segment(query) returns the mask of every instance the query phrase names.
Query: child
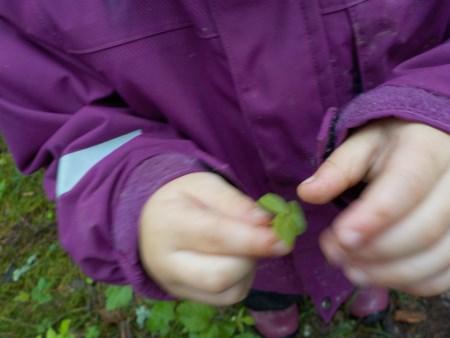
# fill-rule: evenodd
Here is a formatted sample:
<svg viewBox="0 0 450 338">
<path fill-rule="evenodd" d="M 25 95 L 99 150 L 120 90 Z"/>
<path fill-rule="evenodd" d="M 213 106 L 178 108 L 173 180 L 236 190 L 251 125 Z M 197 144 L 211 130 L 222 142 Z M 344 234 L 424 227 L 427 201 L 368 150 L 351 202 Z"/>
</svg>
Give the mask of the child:
<svg viewBox="0 0 450 338">
<path fill-rule="evenodd" d="M 450 228 L 448 203 L 450 191 L 450 6 L 444 1 L 332 0 L 184 1 L 57 1 L 0 1 L 0 131 L 24 174 L 46 167 L 45 190 L 57 203 L 60 242 L 87 274 L 98 280 L 121 284 L 129 283 L 141 294 L 155 298 L 182 297 L 216 305 L 232 304 L 245 298 L 255 317 L 259 331 L 268 338 L 294 335 L 298 325 L 295 301 L 298 294 L 309 295 L 326 321 L 352 293 L 352 282 L 363 287 L 356 295 L 352 312 L 362 317 L 387 307 L 386 289 L 367 286 L 389 287 L 420 295 L 438 294 L 450 288 Z M 253 201 L 269 191 L 295 200 L 297 189 L 310 227 L 292 249 L 279 242 L 268 226 L 269 218 Z M 355 201 L 341 213 L 331 201 L 339 197 Z M 363 188 L 360 198 L 351 187 Z"/>
</svg>

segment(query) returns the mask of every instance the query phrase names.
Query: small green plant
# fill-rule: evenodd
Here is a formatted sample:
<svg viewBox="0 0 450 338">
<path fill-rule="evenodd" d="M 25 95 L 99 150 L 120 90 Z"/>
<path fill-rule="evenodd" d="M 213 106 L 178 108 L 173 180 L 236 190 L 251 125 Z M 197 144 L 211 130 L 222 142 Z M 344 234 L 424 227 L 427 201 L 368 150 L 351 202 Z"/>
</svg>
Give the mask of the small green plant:
<svg viewBox="0 0 450 338">
<path fill-rule="evenodd" d="M 253 326 L 255 323 L 253 317 L 247 314 L 247 313 L 244 307 L 241 307 L 236 315 L 232 316 L 231 318 L 231 322 L 235 324 L 237 328 L 237 329 L 240 333 L 244 333 L 246 327 L 249 326 Z"/>
<path fill-rule="evenodd" d="M 328 338 L 349 338 L 354 336 L 355 329 L 357 325 L 357 322 L 352 320 L 347 320 L 341 322 L 334 326 L 332 332 L 331 332 L 325 337 Z"/>
<path fill-rule="evenodd" d="M 84 336 L 86 338 L 99 338 L 101 334 L 101 331 L 99 327 L 95 325 L 90 325 L 86 330 Z"/>
<path fill-rule="evenodd" d="M 110 286 L 105 290 L 106 304 L 106 310 L 111 311 L 118 309 L 126 307 L 130 304 L 133 298 L 133 292 L 130 286 Z"/>
<path fill-rule="evenodd" d="M 52 328 L 48 329 L 45 335 L 45 338 L 75 338 L 75 336 L 70 333 L 70 327 L 71 321 L 68 319 L 64 319 L 60 324 L 58 331 L 56 331 Z M 44 336 L 40 335 L 35 338 L 44 338 L 42 337 Z"/>
<path fill-rule="evenodd" d="M 163 337 L 167 336 L 171 329 L 172 325 L 176 318 L 175 310 L 176 304 L 175 302 L 156 302 L 153 306 L 150 312 L 147 322 L 146 326 L 147 330 L 151 333 L 155 333 Z"/>
<path fill-rule="evenodd" d="M 267 211 L 274 215 L 272 222 L 272 226 L 273 230 L 280 239 L 284 241 L 287 245 L 292 246 L 295 242 L 297 236 L 305 232 L 307 225 L 302 210 L 297 202 L 295 201 L 286 202 L 283 198 L 278 195 L 269 192 L 258 200 L 258 204 Z"/>
<path fill-rule="evenodd" d="M 20 291 L 16 297 L 15 296 L 14 301 L 24 303 L 29 301 L 30 299 L 30 294 L 24 291 Z"/>
<path fill-rule="evenodd" d="M 40 277 L 37 284 L 32 290 L 31 295 L 31 299 L 38 304 L 43 304 L 47 303 L 51 301 L 53 297 L 52 297 L 50 289 L 51 289 L 51 283 L 44 277 Z"/>
<path fill-rule="evenodd" d="M 198 335 L 208 330 L 208 327 L 211 326 L 211 323 L 216 314 L 217 310 L 213 307 L 208 305 L 191 302 L 183 302 L 179 304 L 176 310 L 177 315 L 180 322 L 183 326 L 185 331 L 191 334 L 196 334 Z"/>
<path fill-rule="evenodd" d="M 172 302 L 161 301 L 153 303 L 150 310 L 149 316 L 146 322 L 146 328 L 149 333 L 155 334 L 161 337 L 178 337 L 201 338 L 230 338 L 234 337 L 249 338 L 257 337 L 248 332 L 248 328 L 254 325 L 253 319 L 248 315 L 242 306 L 236 313 L 230 313 L 230 310 L 222 311 L 215 307 L 190 301 Z"/>
</svg>

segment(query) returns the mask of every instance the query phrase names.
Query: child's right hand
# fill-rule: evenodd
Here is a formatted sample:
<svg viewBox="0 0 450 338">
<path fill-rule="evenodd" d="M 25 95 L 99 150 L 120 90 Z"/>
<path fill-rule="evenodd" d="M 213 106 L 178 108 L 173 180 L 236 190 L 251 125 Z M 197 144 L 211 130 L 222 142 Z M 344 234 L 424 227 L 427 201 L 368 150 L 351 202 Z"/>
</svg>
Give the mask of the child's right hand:
<svg viewBox="0 0 450 338">
<path fill-rule="evenodd" d="M 162 287 L 172 295 L 214 305 L 229 305 L 240 301 L 246 296 L 253 280 L 256 258 L 261 257 L 280 256 L 289 253 L 290 249 L 279 240 L 269 226 L 270 216 L 260 209 L 255 202 L 230 185 L 218 175 L 210 173 L 194 173 L 183 176 L 164 185 L 148 200 L 141 213 L 140 228 L 140 254 L 144 267 L 149 275 Z"/>
</svg>

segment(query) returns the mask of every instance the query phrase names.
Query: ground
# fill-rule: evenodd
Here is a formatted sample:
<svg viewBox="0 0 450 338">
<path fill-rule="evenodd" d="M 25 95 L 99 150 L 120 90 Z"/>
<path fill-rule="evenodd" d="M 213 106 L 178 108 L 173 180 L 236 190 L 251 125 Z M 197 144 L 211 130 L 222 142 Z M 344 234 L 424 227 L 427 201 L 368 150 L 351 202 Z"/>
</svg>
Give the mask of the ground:
<svg viewBox="0 0 450 338">
<path fill-rule="evenodd" d="M 192 337 L 202 338 L 257 337 L 253 332 L 251 319 L 240 305 L 228 308 L 214 309 L 186 302 L 180 303 L 164 303 L 147 300 L 134 296 L 128 288 L 113 288 L 93 281 L 82 273 L 58 245 L 54 206 L 46 200 L 40 187 L 41 172 L 24 178 L 14 167 L 4 144 L 0 144 L 0 338 L 44 338 L 149 337 L 165 336 L 173 338 Z M 387 337 L 418 338 L 450 338 L 450 293 L 437 297 L 426 299 L 415 298 L 398 292 L 392 292 L 392 303 L 388 313 L 383 319 L 370 325 L 353 319 L 343 309 L 338 312 L 330 325 L 325 325 L 316 315 L 310 302 L 306 298 L 301 305 L 301 327 L 298 337 L 356 338 Z"/>
</svg>

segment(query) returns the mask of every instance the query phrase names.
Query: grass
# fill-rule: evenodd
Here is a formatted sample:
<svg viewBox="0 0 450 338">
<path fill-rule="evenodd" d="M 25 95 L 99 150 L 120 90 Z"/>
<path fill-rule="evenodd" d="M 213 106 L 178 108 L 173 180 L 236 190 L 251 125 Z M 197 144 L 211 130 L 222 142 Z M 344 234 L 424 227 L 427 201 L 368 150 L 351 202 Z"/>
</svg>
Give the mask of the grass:
<svg viewBox="0 0 450 338">
<path fill-rule="evenodd" d="M 0 248 L 1 252 L 0 269 L 0 337 L 33 337 L 65 318 L 77 313 L 77 325 L 82 326 L 92 321 L 92 316 L 86 311 L 91 303 L 88 287 L 81 290 L 70 287 L 74 280 L 84 280 L 84 276 L 71 262 L 67 256 L 59 247 L 56 241 L 56 231 L 54 206 L 46 200 L 41 189 L 42 172 L 25 178 L 15 169 L 10 156 L 6 151 L 4 144 L 0 144 Z M 49 301 L 40 303 L 32 300 L 34 289 L 34 298 L 38 298 L 39 292 L 35 289 L 40 278 L 50 283 L 46 290 Z M 17 281 L 13 281 L 13 272 L 26 264 L 27 259 L 32 256 L 36 257 L 35 263 Z"/>
<path fill-rule="evenodd" d="M 108 299 L 105 295 L 106 285 L 94 282 L 85 276 L 58 245 L 56 228 L 54 205 L 46 200 L 41 187 L 42 173 L 37 173 L 29 177 L 24 177 L 16 170 L 4 144 L 0 140 L 0 323 L 0 338 L 34 338 L 40 336 L 44 338 L 52 327 L 56 332 L 63 321 L 70 320 L 70 331 L 73 337 L 82 338 L 113 337 L 155 337 L 148 328 L 158 326 L 160 322 L 147 323 L 146 327 L 140 327 L 136 322 L 137 312 L 155 318 L 164 318 L 165 314 L 161 303 L 134 297 L 118 310 L 110 311 L 105 309 Z M 380 324 L 365 325 L 350 318 L 343 311 L 339 311 L 331 325 L 325 326 L 314 311 L 312 303 L 305 299 L 301 305 L 301 329 L 297 337 L 355 338 L 390 337 Z M 254 337 L 248 317 L 242 307 L 237 306 L 216 310 L 214 314 L 202 308 L 192 308 L 198 315 L 188 313 L 192 318 L 188 320 L 171 312 L 174 320 L 163 329 L 170 333 L 166 335 L 171 338 L 192 337 L 202 337 L 221 338 L 221 334 L 200 335 L 188 332 L 196 325 L 203 325 L 200 320 L 213 320 L 213 326 L 235 330 L 233 337 Z M 69 338 L 70 335 L 61 334 L 53 337 L 62 338 Z M 245 333 L 239 336 L 238 331 Z M 141 318 L 142 323 L 147 319 Z"/>
</svg>

